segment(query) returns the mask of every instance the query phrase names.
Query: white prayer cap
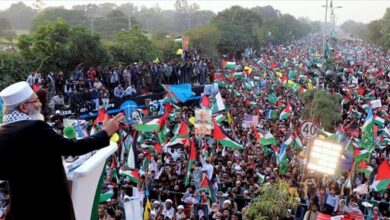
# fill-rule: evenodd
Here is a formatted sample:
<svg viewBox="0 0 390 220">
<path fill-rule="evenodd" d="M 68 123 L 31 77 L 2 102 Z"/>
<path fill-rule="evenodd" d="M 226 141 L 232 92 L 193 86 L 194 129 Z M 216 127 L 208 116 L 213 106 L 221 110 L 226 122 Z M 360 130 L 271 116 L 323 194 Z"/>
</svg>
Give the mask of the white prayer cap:
<svg viewBox="0 0 390 220">
<path fill-rule="evenodd" d="M 227 204 L 231 204 L 231 201 L 229 200 L 224 200 L 224 202 L 222 203 Z"/>
<path fill-rule="evenodd" d="M 184 209 L 184 206 L 183 205 L 179 205 L 177 209 Z"/>
<path fill-rule="evenodd" d="M 22 103 L 32 96 L 34 92 L 33 91 L 27 82 L 23 81 L 19 82 L 11 85 L 4 89 L 0 92 L 0 97 L 2 98 L 3 102 L 6 106 L 10 106 Z"/>
<path fill-rule="evenodd" d="M 171 199 L 167 199 L 165 202 L 165 203 L 169 203 L 168 202 L 172 204 L 173 203 Z"/>
</svg>

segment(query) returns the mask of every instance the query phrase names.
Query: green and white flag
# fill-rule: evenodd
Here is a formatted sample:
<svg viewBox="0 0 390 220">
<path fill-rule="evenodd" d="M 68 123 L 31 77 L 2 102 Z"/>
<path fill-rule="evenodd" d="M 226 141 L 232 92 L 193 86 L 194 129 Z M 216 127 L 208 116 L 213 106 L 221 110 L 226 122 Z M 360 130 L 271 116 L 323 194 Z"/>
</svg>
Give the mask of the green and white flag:
<svg viewBox="0 0 390 220">
<path fill-rule="evenodd" d="M 366 120 L 362 128 L 362 136 L 360 144 L 360 147 L 370 151 L 374 148 L 375 144 L 374 138 L 373 127 L 373 116 L 372 109 L 369 109 L 368 114 L 366 118 Z"/>
<path fill-rule="evenodd" d="M 215 113 L 220 111 L 225 110 L 225 105 L 221 95 L 220 92 L 218 92 L 213 101 L 211 111 L 212 109 L 212 113 Z"/>
</svg>

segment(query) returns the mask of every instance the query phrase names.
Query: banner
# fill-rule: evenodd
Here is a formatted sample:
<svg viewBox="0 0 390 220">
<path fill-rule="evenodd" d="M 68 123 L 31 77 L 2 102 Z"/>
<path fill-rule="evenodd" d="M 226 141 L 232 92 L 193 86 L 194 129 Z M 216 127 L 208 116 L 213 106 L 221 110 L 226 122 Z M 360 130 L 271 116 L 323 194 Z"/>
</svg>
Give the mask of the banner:
<svg viewBox="0 0 390 220">
<path fill-rule="evenodd" d="M 212 120 L 212 116 L 211 109 L 203 108 L 204 109 L 197 108 L 199 109 L 195 109 L 195 136 L 198 136 L 211 135 L 211 131 L 213 127 Z"/>
</svg>

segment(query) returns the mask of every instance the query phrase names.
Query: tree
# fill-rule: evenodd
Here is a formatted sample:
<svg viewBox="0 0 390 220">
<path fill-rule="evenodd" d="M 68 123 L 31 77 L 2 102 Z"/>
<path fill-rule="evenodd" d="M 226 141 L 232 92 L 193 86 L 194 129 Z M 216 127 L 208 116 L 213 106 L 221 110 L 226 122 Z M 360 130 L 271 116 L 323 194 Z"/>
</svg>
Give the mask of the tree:
<svg viewBox="0 0 390 220">
<path fill-rule="evenodd" d="M 34 17 L 32 29 L 32 31 L 35 31 L 41 25 L 53 22 L 57 20 L 57 18 L 60 18 L 66 22 L 72 25 L 84 24 L 87 25 L 88 23 L 87 19 L 85 16 L 83 11 L 73 10 L 68 10 L 62 7 L 57 7 L 55 8 L 47 8 L 42 11 Z"/>
<path fill-rule="evenodd" d="M 2 17 L 3 17 L 7 18 L 10 22 L 11 25 L 14 30 L 28 30 L 31 28 L 33 17 L 36 15 L 37 11 L 30 7 L 29 7 L 22 2 L 20 0 L 20 2 L 12 4 L 9 8 L 2 13 Z"/>
<path fill-rule="evenodd" d="M 107 65 L 111 63 L 112 59 L 111 55 L 108 53 L 108 49 L 104 47 L 100 40 L 99 34 L 92 34 L 86 27 L 80 26 L 76 26 L 71 28 L 71 34 L 69 37 L 69 53 L 73 54 L 69 62 L 68 68 L 72 68 L 78 64 L 84 62 L 91 66 L 95 66 L 98 65 L 103 64 Z"/>
<path fill-rule="evenodd" d="M 283 180 L 279 180 L 276 184 L 270 184 L 261 186 L 261 195 L 252 200 L 252 201 L 245 212 L 245 216 L 250 220 L 263 220 L 277 218 L 277 217 L 282 218 L 286 216 L 289 209 L 295 209 L 299 203 L 296 198 L 292 197 L 289 192 L 289 184 Z"/>
<path fill-rule="evenodd" d="M 301 100 L 304 106 L 303 119 L 307 120 L 312 119 L 320 124 L 321 127 L 328 131 L 333 131 L 336 123 L 341 120 L 341 99 L 338 95 L 331 94 L 323 90 L 310 90 L 301 94 Z"/>
<path fill-rule="evenodd" d="M 118 10 L 113 10 L 104 18 L 96 19 L 95 26 L 95 30 L 100 33 L 100 34 L 103 38 L 107 38 L 112 36 L 114 33 L 119 31 L 128 29 L 129 27 L 128 19 L 122 11 Z M 136 23 L 135 20 L 134 23 Z"/>
<path fill-rule="evenodd" d="M 28 67 L 24 61 L 22 56 L 19 53 L 15 52 L 1 52 L 0 50 L 0 78 L 1 76 L 0 85 L 0 90 L 1 90 L 13 83 L 26 80 L 27 77 L 29 73 L 28 71 L 29 71 Z"/>
<path fill-rule="evenodd" d="M 190 30 L 186 35 L 188 35 L 190 39 L 190 45 L 192 48 L 196 48 L 198 52 L 202 57 L 213 58 L 217 58 L 218 56 L 218 52 L 216 46 L 218 42 L 218 31 L 216 27 L 211 24 L 207 24 L 202 26 L 195 29 Z"/>
<path fill-rule="evenodd" d="M 176 53 L 177 49 L 179 49 L 178 45 L 175 43 L 173 39 L 164 38 L 162 39 L 152 39 L 152 43 L 154 48 L 155 48 L 160 52 L 156 53 L 156 55 L 161 60 L 166 62 L 167 61 L 172 60 L 177 56 Z"/>
<path fill-rule="evenodd" d="M 268 5 L 263 7 L 257 6 L 251 9 L 253 11 L 259 15 L 260 15 L 263 20 L 268 20 L 280 18 L 282 14 L 279 10 L 275 10 L 272 6 Z"/>
<path fill-rule="evenodd" d="M 104 50 L 99 37 L 93 34 L 84 27 L 72 27 L 63 20 L 58 18 L 55 22 L 39 26 L 36 31 L 29 35 L 21 35 L 18 39 L 17 47 L 18 47 L 22 56 L 27 64 L 34 70 L 45 72 L 63 70 L 73 70 L 75 66 L 78 62 L 87 61 L 92 65 L 96 65 L 107 62 L 109 60 L 109 56 L 106 50 Z"/>
<path fill-rule="evenodd" d="M 112 41 L 108 43 L 109 50 L 110 50 L 114 60 L 119 63 L 145 62 L 150 62 L 154 60 L 159 54 L 157 50 L 153 47 L 151 41 L 147 37 L 143 35 L 141 31 L 138 27 L 133 27 L 130 31 L 126 30 L 120 31 L 116 33 L 113 37 Z"/>
<path fill-rule="evenodd" d="M 366 39 L 369 41 L 379 45 L 380 41 L 380 38 L 381 40 L 383 35 L 381 32 L 381 21 L 379 20 L 373 20 L 375 21 L 371 21 L 367 26 L 367 32 Z"/>
<path fill-rule="evenodd" d="M 218 43 L 217 47 L 219 52 L 226 53 L 235 53 L 249 47 L 253 47 L 257 45 L 258 41 L 256 37 L 256 31 L 262 24 L 262 20 L 260 16 L 256 13 L 251 10 L 243 8 L 239 6 L 234 6 L 217 14 L 217 16 L 212 19 L 212 24 L 218 28 L 219 32 L 218 39 Z"/>
</svg>

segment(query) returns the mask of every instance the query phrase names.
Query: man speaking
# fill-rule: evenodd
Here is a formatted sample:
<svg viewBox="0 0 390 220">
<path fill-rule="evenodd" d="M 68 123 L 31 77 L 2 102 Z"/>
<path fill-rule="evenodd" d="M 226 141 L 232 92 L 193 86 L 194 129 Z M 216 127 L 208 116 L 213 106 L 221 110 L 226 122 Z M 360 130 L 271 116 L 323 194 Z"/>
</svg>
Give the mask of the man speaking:
<svg viewBox="0 0 390 220">
<path fill-rule="evenodd" d="M 3 102 L 3 123 L 0 127 L 0 180 L 8 180 L 10 189 L 10 209 L 5 220 L 12 220 L 31 219 L 34 215 L 41 219 L 71 220 L 75 219 L 71 198 L 67 186 L 67 182 L 61 156 L 64 155 L 81 155 L 89 152 L 109 145 L 110 136 L 115 133 L 119 126 L 120 121 L 125 117 L 121 115 L 118 115 L 109 120 L 106 120 L 103 124 L 102 130 L 94 135 L 84 139 L 78 140 L 67 139 L 62 136 L 57 134 L 49 125 L 44 122 L 44 118 L 41 112 L 42 105 L 37 96 L 26 82 L 19 82 L 9 86 L 0 92 L 0 96 Z M 30 212 L 32 210 L 42 213 L 40 214 Z M 48 213 L 56 213 L 54 216 Z"/>
</svg>

